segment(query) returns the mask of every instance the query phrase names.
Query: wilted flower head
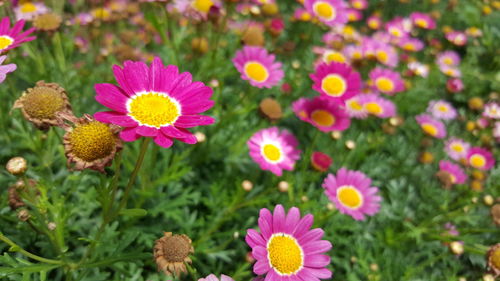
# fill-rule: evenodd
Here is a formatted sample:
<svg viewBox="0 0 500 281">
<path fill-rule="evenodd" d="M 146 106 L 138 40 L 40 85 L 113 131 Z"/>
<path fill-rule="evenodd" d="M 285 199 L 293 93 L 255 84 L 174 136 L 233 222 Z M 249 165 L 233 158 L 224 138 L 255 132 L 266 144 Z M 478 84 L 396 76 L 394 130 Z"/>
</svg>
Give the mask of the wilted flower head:
<svg viewBox="0 0 500 281">
<path fill-rule="evenodd" d="M 487 258 L 488 266 L 494 273 L 496 276 L 500 275 L 500 243 L 495 244 L 497 245 L 492 246 L 489 250 L 487 254 Z"/>
<path fill-rule="evenodd" d="M 167 275 L 179 275 L 188 272 L 185 263 L 192 263 L 192 261 L 189 257 L 189 255 L 194 253 L 194 250 L 191 239 L 187 236 L 183 234 L 177 234 L 173 235 L 172 232 L 165 232 L 163 237 L 155 241 L 154 250 L 154 256 L 158 269 L 162 271 Z"/>
<path fill-rule="evenodd" d="M 53 31 L 59 28 L 62 21 L 62 17 L 59 15 L 55 13 L 47 13 L 39 15 L 35 18 L 33 22 L 33 26 L 38 30 L 45 31 Z"/>
</svg>

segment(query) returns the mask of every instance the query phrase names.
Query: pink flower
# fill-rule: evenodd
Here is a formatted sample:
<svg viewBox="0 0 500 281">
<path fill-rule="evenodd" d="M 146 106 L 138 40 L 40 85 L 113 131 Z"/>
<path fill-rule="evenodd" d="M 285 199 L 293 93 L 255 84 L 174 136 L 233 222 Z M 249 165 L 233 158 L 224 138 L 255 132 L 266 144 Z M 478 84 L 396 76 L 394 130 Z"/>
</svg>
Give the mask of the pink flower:
<svg viewBox="0 0 500 281">
<path fill-rule="evenodd" d="M 235 281 L 232 278 L 223 274 L 222 274 L 220 279 L 216 276 L 213 274 L 211 274 L 204 278 L 198 279 L 198 281 Z"/>
<path fill-rule="evenodd" d="M 35 39 L 35 36 L 27 37 L 36 29 L 31 28 L 22 33 L 25 22 L 24 20 L 17 21 L 10 30 L 10 22 L 9 17 L 3 17 L 0 23 L 0 54 L 6 51 L 17 47 L 23 43 L 31 41 Z"/>
<path fill-rule="evenodd" d="M 386 43 L 382 42 L 377 42 L 375 45 L 374 55 L 379 62 L 387 66 L 392 68 L 397 66 L 399 61 L 398 54 L 395 48 L 392 46 Z"/>
<path fill-rule="evenodd" d="M 370 29 L 377 30 L 381 27 L 383 22 L 382 21 L 380 17 L 375 15 L 372 15 L 366 20 L 367 24 Z"/>
<path fill-rule="evenodd" d="M 457 117 L 457 113 L 454 107 L 448 102 L 444 100 L 432 100 L 431 102 L 430 100 L 427 110 L 428 114 L 429 113 L 436 118 L 446 120 L 451 120 L 456 118 Z"/>
<path fill-rule="evenodd" d="M 349 4 L 355 9 L 359 10 L 363 10 L 367 8 L 368 6 L 368 1 L 366 0 L 349 0 Z"/>
<path fill-rule="evenodd" d="M 275 56 L 268 53 L 264 48 L 245 46 L 243 49 L 238 51 L 233 59 L 233 63 L 240 73 L 243 80 L 248 80 L 251 85 L 260 88 L 267 87 L 265 88 L 270 88 L 278 84 L 284 76 L 284 72 L 281 68 L 282 64 L 278 62 L 275 62 Z"/>
<path fill-rule="evenodd" d="M 372 87 L 375 90 L 380 92 L 384 94 L 391 95 L 391 96 L 397 93 L 405 90 L 404 83 L 399 73 L 391 70 L 377 67 L 369 73 L 369 77 L 373 84 Z"/>
<path fill-rule="evenodd" d="M 312 99 L 302 98 L 296 101 L 292 104 L 292 108 L 295 113 L 301 120 L 309 123 L 316 127 L 321 131 L 326 132 L 337 131 L 341 131 L 345 130 L 349 127 L 351 122 L 345 110 L 336 103 L 328 99 L 316 97 Z"/>
<path fill-rule="evenodd" d="M 149 68 L 144 62 L 125 61 L 123 69 L 117 65 L 113 65 L 113 71 L 119 86 L 111 84 L 96 84 L 95 89 L 97 93 L 96 98 L 98 102 L 113 110 L 105 112 L 98 112 L 94 116 L 98 121 L 115 124 L 125 128 L 119 135 L 125 141 L 134 141 L 142 136 L 154 138 L 155 143 L 166 148 L 171 147 L 174 139 L 191 144 L 198 142 L 196 138 L 187 128 L 203 125 L 211 125 L 215 120 L 211 117 L 199 114 L 211 108 L 214 103 L 210 98 L 212 94 L 212 89 L 206 86 L 201 82 L 192 82 L 192 77 L 190 73 L 186 72 L 179 74 L 178 68 L 173 65 L 164 66 L 160 58 L 156 57 Z"/>
<path fill-rule="evenodd" d="M 293 206 L 287 214 L 282 205 L 277 205 L 274 209 L 273 215 L 267 208 L 261 208 L 258 222 L 260 233 L 253 229 L 249 229 L 245 239 L 247 243 L 252 249 L 252 255 L 257 261 L 253 267 L 254 273 L 258 275 L 266 275 L 266 280 L 277 281 L 277 280 L 298 281 L 309 280 L 330 279 L 332 274 L 326 267 L 330 262 L 330 256 L 323 254 L 330 250 L 332 246 L 329 241 L 321 239 L 325 232 L 320 228 L 310 229 L 313 223 L 313 215 L 308 214 L 301 218 L 299 209 Z"/>
<path fill-rule="evenodd" d="M 437 26 L 435 22 L 430 15 L 423 13 L 418 12 L 414 12 L 410 15 L 410 19 L 412 20 L 413 25 L 414 25 L 420 28 L 427 29 L 433 29 Z"/>
<path fill-rule="evenodd" d="M 304 5 L 309 12 L 317 17 L 322 22 L 329 26 L 341 25 L 347 23 L 348 19 L 346 10 L 347 6 L 343 0 L 305 0 Z"/>
<path fill-rule="evenodd" d="M 349 215 L 356 220 L 365 220 L 365 215 L 372 216 L 378 212 L 380 208 L 380 202 L 382 199 L 378 194 L 378 187 L 370 187 L 372 181 L 365 174 L 359 171 L 352 171 L 345 168 L 341 168 L 336 175 L 329 174 L 322 185 L 328 198 L 334 203 L 341 213 Z"/>
<path fill-rule="evenodd" d="M 278 176 L 282 176 L 282 169 L 290 171 L 293 170 L 295 163 L 300 157 L 300 150 L 297 149 L 298 143 L 295 137 L 291 133 L 286 130 L 281 131 L 276 127 L 272 127 L 267 129 L 263 129 L 257 132 L 251 137 L 247 143 L 249 149 L 249 153 L 252 159 L 259 165 L 262 170 L 268 170 Z"/>
<path fill-rule="evenodd" d="M 346 10 L 349 22 L 353 22 L 361 20 L 363 17 L 363 16 L 362 12 L 356 9 L 349 8 L 347 9 Z"/>
<path fill-rule="evenodd" d="M 324 63 L 320 64 L 316 69 L 315 73 L 311 74 L 310 76 L 314 83 L 312 88 L 318 92 L 323 96 L 338 103 L 341 103 L 359 93 L 362 83 L 360 74 L 352 69 L 349 65 L 342 63 L 332 62 L 328 64 Z"/>
<path fill-rule="evenodd" d="M 345 103 L 346 112 L 348 113 L 349 117 L 359 119 L 364 119 L 368 116 L 368 112 L 365 107 L 361 104 L 361 100 L 362 96 L 363 95 L 359 94 L 347 100 Z"/>
<path fill-rule="evenodd" d="M 467 178 L 467 176 L 461 167 L 449 161 L 447 161 L 443 160 L 439 162 L 439 167 L 441 172 L 446 172 L 450 177 L 452 185 L 453 184 L 462 184 L 466 182 Z"/>
<path fill-rule="evenodd" d="M 483 113 L 482 112 L 483 117 L 489 118 L 492 119 L 496 119 L 496 120 L 500 119 L 500 105 L 498 102 L 492 101 L 485 105 Z"/>
<path fill-rule="evenodd" d="M 452 79 L 448 79 L 446 85 L 447 90 L 452 93 L 456 93 L 461 91 L 464 89 L 464 85 L 461 79 L 459 78 L 450 78 Z"/>
<path fill-rule="evenodd" d="M 404 38 L 400 40 L 399 39 L 398 46 L 404 50 L 411 52 L 416 52 L 421 50 L 424 48 L 424 44 L 421 40 L 414 38 L 413 38 L 407 37 L 409 38 Z"/>
<path fill-rule="evenodd" d="M 26 2 L 14 8 L 14 12 L 17 20 L 28 20 L 28 21 L 32 20 L 37 16 L 46 13 L 50 11 L 45 5 L 44 3 L 34 2 Z"/>
<path fill-rule="evenodd" d="M 495 160 L 492 153 L 489 151 L 483 148 L 479 147 L 472 147 L 468 152 L 466 157 L 469 165 L 474 168 L 482 170 L 488 170 L 492 168 L 495 164 Z"/>
<path fill-rule="evenodd" d="M 460 56 L 454 51 L 446 51 L 439 53 L 436 58 L 436 62 L 440 67 L 445 66 L 451 67 L 452 66 L 458 66 L 460 63 Z"/>
<path fill-rule="evenodd" d="M 406 30 L 402 18 L 398 17 L 386 23 L 385 28 L 385 29 L 393 38 L 397 39 L 401 39 L 406 37 L 409 36 L 409 30 Z"/>
<path fill-rule="evenodd" d="M 17 68 L 16 64 L 13 64 L 1 65 L 5 60 L 8 57 L 4 55 L 5 56 L 0 56 L 0 84 L 3 83 L 6 78 L 6 75 L 16 70 Z"/>
<path fill-rule="evenodd" d="M 392 117 L 396 115 L 396 108 L 393 102 L 378 95 L 374 94 L 364 94 L 359 96 L 359 101 L 363 108 L 370 114 L 379 118 L 387 118 Z"/>
<path fill-rule="evenodd" d="M 467 35 L 464 33 L 466 32 L 458 31 L 452 31 L 445 34 L 446 39 L 452 43 L 457 46 L 464 46 L 467 42 Z"/>
<path fill-rule="evenodd" d="M 445 151 L 450 158 L 456 161 L 466 158 L 467 155 L 470 148 L 470 144 L 458 138 L 452 137 L 445 144 Z"/>
<path fill-rule="evenodd" d="M 421 114 L 415 117 L 415 118 L 417 122 L 420 126 L 423 131 L 428 135 L 437 138 L 442 138 L 446 137 L 446 129 L 443 123 L 430 115 L 426 114 Z"/>
<path fill-rule="evenodd" d="M 332 163 L 332 158 L 328 155 L 324 153 L 317 151 L 316 151 L 312 153 L 311 158 L 311 163 L 314 168 L 318 171 L 322 172 L 326 172 L 329 168 Z"/>
</svg>

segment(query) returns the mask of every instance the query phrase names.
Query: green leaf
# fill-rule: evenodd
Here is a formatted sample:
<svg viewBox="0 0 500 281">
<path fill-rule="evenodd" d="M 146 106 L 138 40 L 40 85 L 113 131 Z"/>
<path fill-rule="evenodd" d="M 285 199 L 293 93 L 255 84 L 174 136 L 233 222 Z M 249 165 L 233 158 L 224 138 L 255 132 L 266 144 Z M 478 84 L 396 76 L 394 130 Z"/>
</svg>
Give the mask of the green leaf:
<svg viewBox="0 0 500 281">
<path fill-rule="evenodd" d="M 135 217 L 139 217 L 146 216 L 147 214 L 147 210 L 138 208 L 133 208 L 135 209 L 124 209 L 119 212 L 120 215 Z"/>
<path fill-rule="evenodd" d="M 14 268 L 8 267 L 0 267 L 0 274 L 4 274 L 9 275 L 7 274 L 22 273 L 34 273 L 38 272 L 51 270 L 60 267 L 60 265 L 42 264 L 36 264 L 34 265 L 22 266 L 18 266 Z"/>
</svg>

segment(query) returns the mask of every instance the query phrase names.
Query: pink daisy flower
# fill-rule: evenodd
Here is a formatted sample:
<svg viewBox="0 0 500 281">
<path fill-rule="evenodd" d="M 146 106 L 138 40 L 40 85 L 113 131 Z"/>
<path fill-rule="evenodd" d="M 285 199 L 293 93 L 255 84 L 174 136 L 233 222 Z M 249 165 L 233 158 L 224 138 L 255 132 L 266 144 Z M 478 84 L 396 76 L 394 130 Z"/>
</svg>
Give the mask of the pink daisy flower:
<svg viewBox="0 0 500 281">
<path fill-rule="evenodd" d="M 494 119 L 500 119 L 500 104 L 494 101 L 491 101 L 485 105 L 482 115 L 483 116 L 487 118 Z"/>
<path fill-rule="evenodd" d="M 363 16 L 362 12 L 356 9 L 348 8 L 347 7 L 346 11 L 348 19 L 349 22 L 353 22 L 360 21 L 363 17 Z"/>
<path fill-rule="evenodd" d="M 325 268 L 330 262 L 330 256 L 323 254 L 330 250 L 332 246 L 329 241 L 321 239 L 325 232 L 320 228 L 310 229 L 313 223 L 313 215 L 308 214 L 301 218 L 299 209 L 293 206 L 287 214 L 282 205 L 277 205 L 272 213 L 266 208 L 261 209 L 258 222 L 260 233 L 253 229 L 249 229 L 245 239 L 247 243 L 252 249 L 252 255 L 256 262 L 253 268 L 254 273 L 260 275 L 266 275 L 265 280 L 274 281 L 282 280 L 293 281 L 330 279 L 332 275 L 331 271 Z"/>
<path fill-rule="evenodd" d="M 24 20 L 17 21 L 11 29 L 10 26 L 10 22 L 9 17 L 3 17 L 0 23 L 0 54 L 6 51 L 17 47 L 23 43 L 31 41 L 35 39 L 35 36 L 27 37 L 36 29 L 31 28 L 21 33 L 24 26 L 25 22 Z"/>
<path fill-rule="evenodd" d="M 304 5 L 309 12 L 317 17 L 322 22 L 329 26 L 340 25 L 347 23 L 348 19 L 346 10 L 347 6 L 343 0 L 305 0 Z"/>
<path fill-rule="evenodd" d="M 365 220 L 365 215 L 372 216 L 378 212 L 380 208 L 380 202 L 382 198 L 378 194 L 378 187 L 370 187 L 372 181 L 365 174 L 359 171 L 352 171 L 342 167 L 335 176 L 329 173 L 322 185 L 328 198 L 333 202 L 341 213 L 349 215 L 356 220 Z"/>
<path fill-rule="evenodd" d="M 430 101 L 427 110 L 428 114 L 429 113 L 436 118 L 446 120 L 451 120 L 456 118 L 457 116 L 457 112 L 453 106 L 448 102 L 444 100 L 432 100 L 434 101 Z"/>
<path fill-rule="evenodd" d="M 447 90 L 452 93 L 457 93 L 463 90 L 464 89 L 464 85 L 461 79 L 459 78 L 450 78 L 452 79 L 448 79 L 446 85 Z"/>
<path fill-rule="evenodd" d="M 420 126 L 423 131 L 428 135 L 437 138 L 442 138 L 446 137 L 446 129 L 444 124 L 430 115 L 426 114 L 421 114 L 415 117 L 415 118 L 417 122 Z"/>
<path fill-rule="evenodd" d="M 375 94 L 364 94 L 359 96 L 359 101 L 363 108 L 370 114 L 379 118 L 387 118 L 392 117 L 396 115 L 396 108 L 393 102 Z"/>
<path fill-rule="evenodd" d="M 440 171 L 445 172 L 450 176 L 452 185 L 453 184 L 462 184 L 466 182 L 467 178 L 467 176 L 461 167 L 449 161 L 443 160 L 439 162 L 439 165 Z"/>
<path fill-rule="evenodd" d="M 465 32 L 459 31 L 452 31 L 445 34 L 446 39 L 452 43 L 457 46 L 464 46 L 467 42 L 467 36 Z"/>
<path fill-rule="evenodd" d="M 16 70 L 17 68 L 16 64 L 12 64 L 2 65 L 2 64 L 5 60 L 8 57 L 4 55 L 5 56 L 0 56 L 0 84 L 4 82 L 7 74 L 12 72 Z"/>
<path fill-rule="evenodd" d="M 423 13 L 417 12 L 413 12 L 410 16 L 410 18 L 413 24 L 414 25 L 420 28 L 427 29 L 433 29 L 437 26 L 435 22 L 430 15 Z"/>
<path fill-rule="evenodd" d="M 298 142 L 292 134 L 286 130 L 281 131 L 276 127 L 272 127 L 267 129 L 263 129 L 257 132 L 251 137 L 247 143 L 249 149 L 249 153 L 253 160 L 259 165 L 262 170 L 268 170 L 278 176 L 282 176 L 282 169 L 290 171 L 293 170 L 295 163 L 300 157 L 300 150 L 297 150 Z"/>
<path fill-rule="evenodd" d="M 388 69 L 378 67 L 369 72 L 369 77 L 373 84 L 372 88 L 384 94 L 391 95 L 391 96 L 397 93 L 405 90 L 404 83 L 399 73 Z"/>
<path fill-rule="evenodd" d="M 49 10 L 45 5 L 44 3 L 36 2 L 26 2 L 14 8 L 14 12 L 17 20 L 25 20 L 29 21 L 33 20 L 36 16 L 49 12 Z"/>
<path fill-rule="evenodd" d="M 359 10 L 363 10 L 367 8 L 368 6 L 368 1 L 366 0 L 350 0 L 349 2 L 350 6 L 354 8 L 355 9 Z"/>
<path fill-rule="evenodd" d="M 311 124 L 323 132 L 340 131 L 346 130 L 350 125 L 351 122 L 345 110 L 333 101 L 320 97 L 316 97 L 312 99 L 302 98 L 296 101 L 292 104 L 292 108 L 296 115 L 302 120 Z"/>
<path fill-rule="evenodd" d="M 235 281 L 232 278 L 223 274 L 222 274 L 220 279 L 215 275 L 213 274 L 211 274 L 204 278 L 198 279 L 198 281 Z"/>
<path fill-rule="evenodd" d="M 211 117 L 198 114 L 211 108 L 214 103 L 210 98 L 212 94 L 212 89 L 206 86 L 201 82 L 192 82 L 192 77 L 189 72 L 179 73 L 177 67 L 173 65 L 164 66 L 160 58 L 156 57 L 149 68 L 144 62 L 125 61 L 123 68 L 117 65 L 113 65 L 113 71 L 119 86 L 111 84 L 96 84 L 95 89 L 97 93 L 96 98 L 98 102 L 113 110 L 105 112 L 98 112 L 94 116 L 98 121 L 115 124 L 126 128 L 120 132 L 120 137 L 125 141 L 134 141 L 142 136 L 154 138 L 155 143 L 166 148 L 171 147 L 174 139 L 191 144 L 197 143 L 196 137 L 185 128 L 212 124 L 215 120 Z"/>
<path fill-rule="evenodd" d="M 417 75 L 425 78 L 426 77 L 428 76 L 429 72 L 429 66 L 420 62 L 414 61 L 409 63 L 408 64 L 408 69 L 415 75 Z"/>
<path fill-rule="evenodd" d="M 300 7 L 296 9 L 294 13 L 294 19 L 302 21 L 310 21 L 312 17 L 311 13 L 310 13 L 304 8 L 300 8 Z"/>
<path fill-rule="evenodd" d="M 406 37 L 409 36 L 409 32 L 405 27 L 402 18 L 398 17 L 386 23 L 385 28 L 386 31 L 395 39 L 401 39 Z"/>
<path fill-rule="evenodd" d="M 409 38 L 404 38 L 400 40 L 399 39 L 398 46 L 401 48 L 406 51 L 412 52 L 416 52 L 421 51 L 424 47 L 424 43 L 420 40 L 416 38 L 412 38 L 408 37 Z"/>
<path fill-rule="evenodd" d="M 442 73 L 450 77 L 452 77 L 456 78 L 461 77 L 461 72 L 459 68 L 457 67 L 452 66 L 440 65 L 439 68 Z"/>
<path fill-rule="evenodd" d="M 368 116 L 368 112 L 361 102 L 361 96 L 363 95 L 357 95 L 345 101 L 345 107 L 346 111 L 349 116 L 349 117 L 359 119 L 364 119 Z"/>
<path fill-rule="evenodd" d="M 470 144 L 458 138 L 452 137 L 445 144 L 445 151 L 450 158 L 456 161 L 458 161 L 467 157 L 468 152 L 470 148 Z"/>
<path fill-rule="evenodd" d="M 362 81 L 359 73 L 346 64 L 333 62 L 328 64 L 324 63 L 320 64 L 316 69 L 315 73 L 311 74 L 310 77 L 314 82 L 313 89 L 320 93 L 323 96 L 338 103 L 342 103 L 347 99 L 359 93 Z"/>
<path fill-rule="evenodd" d="M 366 22 L 367 22 L 367 24 L 370 29 L 377 30 L 381 27 L 383 23 L 381 18 L 379 16 L 373 15 L 369 17 Z"/>
<path fill-rule="evenodd" d="M 447 66 L 449 67 L 454 66 L 458 66 L 459 65 L 461 60 L 459 54 L 454 51 L 445 51 L 440 53 L 438 53 L 436 58 L 436 62 L 440 67 L 443 66 Z"/>
<path fill-rule="evenodd" d="M 388 44 L 382 42 L 378 42 L 376 46 L 375 52 L 375 56 L 378 61 L 383 64 L 390 67 L 395 67 L 397 66 L 399 61 L 398 54 L 395 48 Z"/>
<path fill-rule="evenodd" d="M 363 49 L 361 46 L 355 45 L 348 45 L 343 48 L 342 53 L 343 53 L 345 57 L 347 57 L 349 61 L 358 60 L 364 59 L 363 58 L 364 56 Z"/>
<path fill-rule="evenodd" d="M 483 148 L 479 147 L 472 147 L 468 152 L 466 157 L 467 161 L 467 162 L 471 167 L 482 170 L 488 170 L 492 168 L 495 164 L 495 160 L 492 153 L 489 151 Z"/>
<path fill-rule="evenodd" d="M 245 46 L 243 49 L 238 51 L 233 59 L 233 63 L 240 73 L 243 80 L 248 80 L 251 85 L 260 88 L 267 87 L 265 88 L 270 88 L 278 84 L 284 76 L 281 63 L 275 61 L 275 55 L 269 54 L 263 47 L 255 47 Z"/>
</svg>

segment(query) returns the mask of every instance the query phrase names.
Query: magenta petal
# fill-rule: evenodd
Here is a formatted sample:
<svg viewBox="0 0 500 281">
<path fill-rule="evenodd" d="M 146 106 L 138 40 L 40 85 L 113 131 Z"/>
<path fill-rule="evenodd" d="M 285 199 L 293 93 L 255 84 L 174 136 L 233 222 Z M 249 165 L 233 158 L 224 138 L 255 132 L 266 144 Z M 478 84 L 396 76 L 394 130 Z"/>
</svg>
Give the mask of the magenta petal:
<svg viewBox="0 0 500 281">
<path fill-rule="evenodd" d="M 318 228 L 317 228 L 309 231 L 303 235 L 297 240 L 302 243 L 306 243 L 309 241 L 313 241 L 318 240 L 324 235 L 324 231 L 322 229 Z"/>
<path fill-rule="evenodd" d="M 136 140 L 141 137 L 136 132 L 136 127 L 132 127 L 134 128 L 127 128 L 121 131 L 120 134 L 120 138 L 125 141 L 127 142 L 131 142 Z"/>
<path fill-rule="evenodd" d="M 135 93 L 129 85 L 124 75 L 122 68 L 117 65 L 114 65 L 112 69 L 116 80 L 120 86 L 129 97 L 135 95 Z"/>
<path fill-rule="evenodd" d="M 285 227 L 284 232 L 291 234 L 292 234 L 295 227 L 299 221 L 300 219 L 300 212 L 298 208 L 294 207 L 292 207 L 289 211 L 286 217 Z"/>
<path fill-rule="evenodd" d="M 325 240 L 322 240 L 318 241 L 313 241 L 309 243 L 302 246 L 303 249 L 307 256 L 308 255 L 319 254 L 324 253 L 328 251 L 332 248 L 332 246 L 330 242 Z"/>
<path fill-rule="evenodd" d="M 149 70 L 146 64 L 142 62 L 134 62 L 126 61 L 124 65 L 123 72 L 125 79 L 127 79 L 129 85 L 132 91 L 136 93 L 141 92 L 148 91 L 150 90 L 149 79 Z"/>
<path fill-rule="evenodd" d="M 248 229 L 247 232 L 247 234 L 245 238 L 246 241 L 249 246 L 252 247 L 259 245 L 263 246 L 266 245 L 266 241 L 263 239 L 262 235 L 255 230 L 253 229 Z"/>
<path fill-rule="evenodd" d="M 303 235 L 308 232 L 313 223 L 313 217 L 311 214 L 307 214 L 301 219 L 295 228 L 294 232 L 293 230 L 293 234 L 296 238 L 300 239 L 302 235 Z"/>
<path fill-rule="evenodd" d="M 330 279 L 332 276 L 332 272 L 329 270 L 325 268 L 310 268 L 307 270 L 311 271 L 312 274 L 318 278 L 323 279 Z"/>
<path fill-rule="evenodd" d="M 127 113 L 128 112 L 124 102 L 114 98 L 113 96 L 109 95 L 96 95 L 95 98 L 99 103 L 115 111 L 123 113 Z"/>
<path fill-rule="evenodd" d="M 285 212 L 283 206 L 280 204 L 275 207 L 273 215 L 273 226 L 274 232 L 283 232 L 285 228 Z"/>
<path fill-rule="evenodd" d="M 111 122 L 110 123 L 123 127 L 137 127 L 139 124 L 129 116 L 125 115 L 120 115 L 116 116 L 111 116 L 107 119 Z"/>
<path fill-rule="evenodd" d="M 155 143 L 162 147 L 167 148 L 171 147 L 173 144 L 173 140 L 167 137 L 161 133 L 159 133 L 154 139 Z"/>
<path fill-rule="evenodd" d="M 123 116 L 123 114 L 113 111 L 106 111 L 104 112 L 98 112 L 94 114 L 94 118 L 98 121 L 105 123 L 113 123 L 111 120 L 111 118 L 116 117 Z"/>
<path fill-rule="evenodd" d="M 198 142 L 196 137 L 195 136 L 191 134 L 190 136 L 182 138 L 176 138 L 180 141 L 188 144 L 196 144 Z"/>
<path fill-rule="evenodd" d="M 179 116 L 174 125 L 183 128 L 189 128 L 197 126 L 211 125 L 216 121 L 213 117 L 201 115 L 181 115 L 183 116 Z"/>
<path fill-rule="evenodd" d="M 266 259 L 267 255 L 267 249 L 262 246 L 255 246 L 252 250 L 252 256 L 257 260 L 259 260 Z"/>
<path fill-rule="evenodd" d="M 159 129 L 153 127 L 145 126 L 140 126 L 136 129 L 136 133 L 146 137 L 154 137 L 158 135 L 159 131 Z"/>
<path fill-rule="evenodd" d="M 299 280 L 308 281 L 319 281 L 321 280 L 317 278 L 310 269 L 311 268 L 303 268 L 298 274 Z"/>
<path fill-rule="evenodd" d="M 185 132 L 178 129 L 173 126 L 165 126 L 160 129 L 165 135 L 166 135 L 172 138 L 186 138 L 191 136 L 191 133 L 189 132 Z"/>
<path fill-rule="evenodd" d="M 308 267 L 319 268 L 327 266 L 330 263 L 331 259 L 329 256 L 325 255 L 313 255 L 309 256 L 306 256 L 304 265 Z"/>
<path fill-rule="evenodd" d="M 155 57 L 150 67 L 149 74 L 149 80 L 150 78 L 149 85 L 153 88 L 150 90 L 152 90 L 165 93 L 166 92 L 165 85 L 166 80 L 166 76 L 164 76 L 163 64 L 160 58 L 159 57 Z"/>
<path fill-rule="evenodd" d="M 255 274 L 261 275 L 267 273 L 270 269 L 269 263 L 268 263 L 267 259 L 265 260 L 258 260 L 255 264 L 253 270 Z"/>
</svg>

